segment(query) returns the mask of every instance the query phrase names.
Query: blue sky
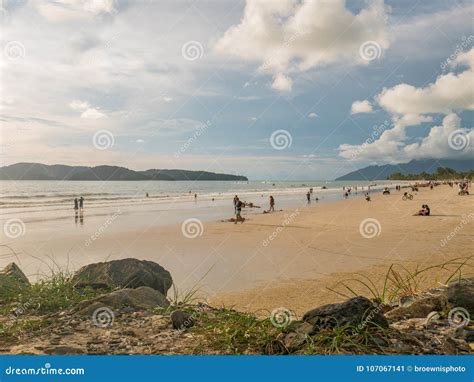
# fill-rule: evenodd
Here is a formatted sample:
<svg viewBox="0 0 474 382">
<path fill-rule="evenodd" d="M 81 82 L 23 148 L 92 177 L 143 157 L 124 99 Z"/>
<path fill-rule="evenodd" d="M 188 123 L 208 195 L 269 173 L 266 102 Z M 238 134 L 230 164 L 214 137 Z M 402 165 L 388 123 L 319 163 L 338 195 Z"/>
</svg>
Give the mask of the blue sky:
<svg viewBox="0 0 474 382">
<path fill-rule="evenodd" d="M 470 1 L 177 1 L 66 0 L 48 1 L 7 1 L 2 8 L 2 37 L 0 113 L 2 122 L 2 165 L 23 161 L 80 165 L 114 164 L 135 169 L 160 168 L 181 168 L 243 174 L 252 179 L 331 179 L 370 164 L 396 163 L 425 158 L 473 158 L 474 59 L 473 8 Z"/>
</svg>

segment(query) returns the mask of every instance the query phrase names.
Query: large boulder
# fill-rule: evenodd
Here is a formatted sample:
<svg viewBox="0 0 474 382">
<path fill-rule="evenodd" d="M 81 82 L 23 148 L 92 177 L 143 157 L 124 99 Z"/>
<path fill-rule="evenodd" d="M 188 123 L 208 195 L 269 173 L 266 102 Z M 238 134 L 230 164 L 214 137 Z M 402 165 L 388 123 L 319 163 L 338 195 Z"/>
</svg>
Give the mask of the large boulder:
<svg viewBox="0 0 474 382">
<path fill-rule="evenodd" d="M 28 279 L 18 266 L 14 263 L 9 263 L 4 269 L 0 271 L 0 296 L 4 296 L 12 292 L 17 292 L 23 288 L 28 287 L 30 284 Z"/>
<path fill-rule="evenodd" d="M 157 263 L 150 261 L 128 258 L 126 259 L 116 260 L 100 263 L 90 264 L 81 268 L 73 277 L 73 281 L 78 288 L 89 286 L 95 288 L 109 288 L 113 289 L 120 288 L 130 288 L 135 289 L 143 286 L 147 286 L 160 292 L 166 296 L 168 290 L 172 284 L 172 278 L 169 272 Z"/>
<path fill-rule="evenodd" d="M 453 281 L 448 284 L 448 302 L 452 308 L 457 307 L 461 307 L 467 310 L 470 314 L 474 315 L 474 277 L 469 278 L 464 278 Z"/>
<path fill-rule="evenodd" d="M 156 290 L 149 287 L 138 287 L 140 288 L 133 289 L 127 288 L 114 291 L 89 300 L 82 301 L 72 310 L 81 315 L 92 315 L 98 308 L 107 307 L 111 309 L 115 312 L 127 309 L 133 311 L 145 310 L 157 307 L 165 307 L 169 306 L 169 302 L 163 294 Z"/>
<path fill-rule="evenodd" d="M 361 329 L 368 326 L 378 325 L 384 327 L 388 327 L 388 323 L 382 313 L 382 310 L 375 306 L 373 302 L 361 296 L 350 299 L 342 303 L 329 304 L 321 306 L 306 313 L 303 317 L 303 321 L 307 322 L 313 325 L 312 335 L 323 329 L 331 329 L 347 325 Z"/>
</svg>

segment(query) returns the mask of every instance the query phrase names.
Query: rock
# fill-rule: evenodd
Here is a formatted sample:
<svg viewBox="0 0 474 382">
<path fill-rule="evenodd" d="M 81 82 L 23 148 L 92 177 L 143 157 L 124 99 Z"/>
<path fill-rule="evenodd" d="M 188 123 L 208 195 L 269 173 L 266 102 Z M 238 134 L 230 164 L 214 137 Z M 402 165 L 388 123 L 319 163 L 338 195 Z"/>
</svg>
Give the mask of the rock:
<svg viewBox="0 0 474 382">
<path fill-rule="evenodd" d="M 324 305 L 308 312 L 303 317 L 303 321 L 307 322 L 313 325 L 313 329 L 312 333 L 315 333 L 322 329 L 330 329 L 346 325 L 363 327 L 363 326 L 376 324 L 384 327 L 388 327 L 388 323 L 379 309 L 368 299 L 361 296 L 350 299 L 342 303 L 330 304 Z"/>
<path fill-rule="evenodd" d="M 195 322 L 195 321 L 193 317 L 189 312 L 178 310 L 172 312 L 170 317 L 174 329 L 181 330 L 194 326 Z"/>
<path fill-rule="evenodd" d="M 76 355 L 85 354 L 85 352 L 83 349 L 71 346 L 53 346 L 49 347 L 46 347 L 43 349 L 46 354 L 57 355 Z"/>
<path fill-rule="evenodd" d="M 461 307 L 467 310 L 469 313 L 474 315 L 474 277 L 469 278 L 464 278 L 453 281 L 448 284 L 448 302 L 452 308 L 457 307 Z"/>
<path fill-rule="evenodd" d="M 423 297 L 418 299 L 405 306 L 401 306 L 390 311 L 385 314 L 386 317 L 393 321 L 409 318 L 424 318 L 428 316 L 431 312 L 436 311 L 441 311 L 445 309 L 447 305 L 446 297 L 442 295 L 436 296 Z"/>
<path fill-rule="evenodd" d="M 474 342 L 474 326 L 460 326 L 455 329 L 454 334 L 454 338 L 464 339 L 465 341 L 470 342 Z"/>
<path fill-rule="evenodd" d="M 29 286 L 30 284 L 28 279 L 18 266 L 14 263 L 9 263 L 4 269 L 0 271 L 0 295 L 10 292 L 18 292 L 18 290 Z"/>
<path fill-rule="evenodd" d="M 429 327 L 434 325 L 439 321 L 441 317 L 439 313 L 435 311 L 431 312 L 430 312 L 426 318 L 424 325 L 425 327 Z"/>
<path fill-rule="evenodd" d="M 89 286 L 95 288 L 130 288 L 134 289 L 143 286 L 152 288 L 160 292 L 166 296 L 168 290 L 172 284 L 172 278 L 169 272 L 155 262 L 130 258 L 117 260 L 100 263 L 90 264 L 81 268 L 73 277 L 73 281 L 78 288 Z"/>
<path fill-rule="evenodd" d="M 454 355 L 458 354 L 458 346 L 456 342 L 452 339 L 448 337 L 449 338 L 445 338 L 441 346 L 442 353 L 448 355 Z"/>
<path fill-rule="evenodd" d="M 136 289 L 129 289 L 131 288 L 117 290 L 100 296 L 93 299 L 83 301 L 76 306 L 73 311 L 81 315 L 91 315 L 98 309 L 105 306 L 112 309 L 114 311 L 119 311 L 125 308 L 130 308 L 134 310 L 142 310 L 157 307 L 165 307 L 169 306 L 169 302 L 163 294 L 149 287 L 140 287 Z"/>
<path fill-rule="evenodd" d="M 291 324 L 289 329 L 292 330 L 288 333 L 283 335 L 283 337 L 281 340 L 287 349 L 292 350 L 296 349 L 303 345 L 307 339 L 309 335 L 313 330 L 313 325 L 307 322 L 301 321 L 296 321 Z"/>
</svg>

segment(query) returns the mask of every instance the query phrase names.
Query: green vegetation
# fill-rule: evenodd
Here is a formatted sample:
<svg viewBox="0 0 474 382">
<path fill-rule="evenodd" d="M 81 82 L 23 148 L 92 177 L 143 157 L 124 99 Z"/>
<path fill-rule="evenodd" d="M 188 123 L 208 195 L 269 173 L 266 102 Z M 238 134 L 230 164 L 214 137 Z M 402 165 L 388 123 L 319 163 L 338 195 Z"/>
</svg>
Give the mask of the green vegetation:
<svg viewBox="0 0 474 382">
<path fill-rule="evenodd" d="M 458 172 L 450 168 L 446 167 L 438 167 L 436 173 L 431 174 L 426 172 L 422 172 L 418 174 L 412 174 L 404 175 L 399 172 L 394 173 L 389 176 L 389 180 L 421 180 L 419 179 L 432 180 L 444 181 L 450 180 L 473 179 L 474 175 L 474 170 L 463 172 Z"/>
<path fill-rule="evenodd" d="M 36 314 L 40 315 L 53 313 L 70 308 L 81 301 L 92 298 L 104 293 L 104 290 L 95 290 L 90 288 L 80 289 L 76 289 L 72 281 L 72 275 L 67 273 L 59 272 L 55 272 L 49 277 L 41 280 L 16 292 L 11 292 L 1 295 L 0 314 L 7 315 L 11 314 L 15 315 L 32 314 Z"/>
<path fill-rule="evenodd" d="M 346 298 L 350 298 L 361 295 L 367 295 L 374 300 L 380 303 L 388 304 L 402 297 L 415 295 L 425 289 L 430 284 L 427 275 L 427 271 L 435 271 L 446 272 L 447 276 L 443 279 L 441 283 L 447 285 L 452 279 L 461 278 L 464 270 L 472 268 L 474 265 L 471 257 L 467 258 L 457 258 L 443 263 L 421 268 L 417 265 L 413 271 L 400 264 L 392 264 L 389 268 L 384 277 L 382 286 L 377 286 L 375 282 L 370 278 L 362 274 L 356 274 L 356 277 L 343 280 L 334 288 L 328 288 L 332 291 Z M 337 288 L 342 287 L 342 292 Z"/>
</svg>

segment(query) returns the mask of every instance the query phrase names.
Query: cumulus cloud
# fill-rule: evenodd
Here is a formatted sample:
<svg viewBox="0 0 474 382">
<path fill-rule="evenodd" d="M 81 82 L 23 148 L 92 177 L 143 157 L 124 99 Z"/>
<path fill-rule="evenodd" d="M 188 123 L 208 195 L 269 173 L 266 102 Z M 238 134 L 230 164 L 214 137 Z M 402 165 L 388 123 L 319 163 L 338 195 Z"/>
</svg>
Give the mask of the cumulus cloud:
<svg viewBox="0 0 474 382">
<path fill-rule="evenodd" d="M 372 113 L 373 109 L 371 104 L 368 100 L 365 100 L 361 101 L 355 101 L 352 105 L 351 110 L 351 114 L 366 113 Z"/>
<path fill-rule="evenodd" d="M 470 143 L 474 141 L 474 129 L 461 128 L 461 120 L 456 114 L 451 113 L 444 118 L 441 126 L 436 126 L 431 129 L 428 135 L 419 142 L 408 145 L 403 149 L 407 156 L 414 159 L 425 158 L 442 158 L 446 159 L 457 158 L 474 158 L 474 146 Z"/>
<path fill-rule="evenodd" d="M 376 0 L 356 14 L 347 8 L 344 0 L 322 1 L 307 1 L 299 2 L 288 0 L 265 2 L 254 0 L 247 0 L 244 15 L 239 24 L 229 28 L 218 41 L 215 47 L 218 52 L 250 61 L 260 62 L 259 72 L 272 74 L 273 78 L 273 88 L 282 91 L 291 91 L 292 83 L 291 73 L 300 72 L 319 66 L 341 62 L 368 64 L 369 60 L 360 55 L 360 47 L 367 41 L 375 41 L 380 50 L 387 48 L 389 43 L 386 31 L 386 8 L 382 0 Z"/>
<path fill-rule="evenodd" d="M 343 144 L 339 146 L 340 155 L 347 159 L 369 160 L 402 161 L 423 158 L 463 158 L 472 155 L 472 148 L 470 144 L 473 128 L 461 128 L 461 121 L 455 112 L 465 110 L 474 110 L 474 93 L 471 88 L 474 81 L 474 48 L 459 55 L 453 64 L 453 68 L 463 65 L 467 67 L 457 73 L 452 72 L 439 76 L 434 83 L 419 88 L 405 83 L 397 85 L 391 88 L 384 88 L 376 98 L 379 105 L 391 114 L 392 124 L 374 139 L 359 145 Z M 432 127 L 428 135 L 419 142 L 408 144 L 407 127 L 431 122 L 433 114 L 447 114 L 442 125 Z M 467 142 L 467 146 L 460 150 L 453 150 L 452 144 L 454 135 Z M 454 130 L 459 130 L 455 135 Z"/>
<path fill-rule="evenodd" d="M 88 119 L 96 119 L 107 118 L 106 114 L 102 112 L 97 108 L 92 107 L 88 102 L 79 100 L 74 100 L 69 104 L 70 106 L 73 110 L 82 112 L 80 116 L 81 118 Z"/>
<path fill-rule="evenodd" d="M 418 88 L 408 84 L 401 84 L 389 89 L 384 89 L 377 99 L 378 103 L 389 112 L 395 114 L 402 114 L 416 113 L 420 114 L 435 113 L 448 113 L 452 110 L 474 110 L 474 100 L 472 88 L 474 81 L 474 49 L 469 50 L 471 51 L 459 55 L 452 66 L 467 65 L 468 69 L 459 73 L 449 73 L 438 77 L 434 83 L 422 88 Z"/>
</svg>

